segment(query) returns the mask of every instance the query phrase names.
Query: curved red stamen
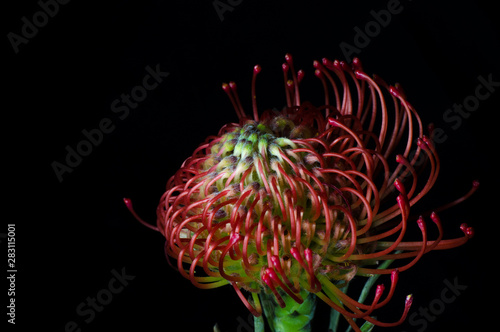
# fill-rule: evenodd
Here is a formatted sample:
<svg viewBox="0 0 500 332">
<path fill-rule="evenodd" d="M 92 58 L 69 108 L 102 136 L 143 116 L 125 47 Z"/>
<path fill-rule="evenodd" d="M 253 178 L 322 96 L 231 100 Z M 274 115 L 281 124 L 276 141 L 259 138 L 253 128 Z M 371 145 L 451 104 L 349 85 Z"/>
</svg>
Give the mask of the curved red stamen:
<svg viewBox="0 0 500 332">
<path fill-rule="evenodd" d="M 156 231 L 160 231 L 159 230 L 157 226 L 154 226 L 146 222 L 141 218 L 139 217 L 133 208 L 133 205 L 131 199 L 127 198 L 123 198 L 123 200 L 127 208 L 131 213 L 140 223 L 149 228 Z"/>
<path fill-rule="evenodd" d="M 292 255 L 304 269 L 304 270 L 308 271 L 308 267 L 305 262 L 304 262 L 302 257 L 300 253 L 300 250 L 296 247 L 292 247 L 290 250 L 290 252 Z"/>
<path fill-rule="evenodd" d="M 440 212 L 442 211 L 450 208 L 461 203 L 466 200 L 474 194 L 478 189 L 480 185 L 480 183 L 478 180 L 474 180 L 470 189 L 466 194 L 461 197 L 460 197 L 453 201 L 433 210 L 435 212 Z"/>
<path fill-rule="evenodd" d="M 411 294 L 406 297 L 405 303 L 405 307 L 400 319 L 398 321 L 391 323 L 384 323 L 376 320 L 370 317 L 365 317 L 364 319 L 369 322 L 375 325 L 383 327 L 392 327 L 400 325 L 404 322 L 406 318 L 411 306 L 413 302 L 413 297 Z"/>
<path fill-rule="evenodd" d="M 278 276 L 272 269 L 268 268 L 266 271 L 268 276 L 282 288 L 287 294 L 299 304 L 303 303 L 303 298 L 299 295 L 294 294 L 294 292 L 290 289 L 280 280 Z"/>
<path fill-rule="evenodd" d="M 304 255 L 307 262 L 308 271 L 310 276 L 310 284 L 311 292 L 315 293 L 321 290 L 321 285 L 315 275 L 315 272 L 313 266 L 313 254 L 311 249 L 307 247 L 304 251 Z"/>
<path fill-rule="evenodd" d="M 272 266 L 276 269 L 283 280 L 293 293 L 298 293 L 298 291 L 295 286 L 290 280 L 287 275 L 284 271 L 281 264 L 279 256 L 275 255 L 271 257 Z"/>
<path fill-rule="evenodd" d="M 253 307 L 242 293 L 238 286 L 237 286 L 236 282 L 231 282 L 231 284 L 235 290 L 237 294 L 240 299 L 251 313 L 256 317 L 260 317 L 262 313 L 262 311 L 260 311 Z"/>
<path fill-rule="evenodd" d="M 229 83 L 231 84 L 224 83 L 222 84 L 222 88 L 224 91 L 228 96 L 234 108 L 239 119 L 242 120 L 246 118 L 246 116 L 243 110 L 237 101 L 234 95 L 234 93 L 236 90 L 236 86 L 234 82 Z"/>
<path fill-rule="evenodd" d="M 271 290 L 275 297 L 278 302 L 279 306 L 283 309 L 286 305 L 281 295 L 279 294 L 274 285 L 274 283 L 272 279 L 269 275 L 269 273 L 268 269 L 266 269 L 261 278 L 264 282 Z"/>
<path fill-rule="evenodd" d="M 230 249 L 232 249 L 236 244 L 244 239 L 244 237 L 239 234 L 233 233 L 230 238 L 228 243 L 225 247 L 221 254 L 221 256 L 218 263 L 219 271 L 220 275 L 225 279 L 231 281 L 243 281 L 248 278 L 238 276 L 232 276 L 225 273 L 224 268 L 224 259 Z"/>
<path fill-rule="evenodd" d="M 259 122 L 258 107 L 257 109 L 256 96 L 256 90 L 255 92 L 256 86 L 256 78 L 259 73 L 260 73 L 261 69 L 262 68 L 258 65 L 254 66 L 254 67 L 252 79 L 252 87 L 251 85 L 252 93 L 252 104 L 254 120 Z"/>
</svg>

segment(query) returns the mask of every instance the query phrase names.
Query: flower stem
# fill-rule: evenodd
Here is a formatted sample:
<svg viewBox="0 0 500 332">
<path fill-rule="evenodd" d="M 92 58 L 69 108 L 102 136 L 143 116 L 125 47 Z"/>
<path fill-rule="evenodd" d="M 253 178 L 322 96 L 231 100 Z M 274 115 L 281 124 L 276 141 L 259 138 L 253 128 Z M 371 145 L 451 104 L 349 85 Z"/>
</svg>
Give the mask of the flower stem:
<svg viewBox="0 0 500 332">
<path fill-rule="evenodd" d="M 302 304 L 297 303 L 294 299 L 285 293 L 280 294 L 287 305 L 283 308 L 280 307 L 273 294 L 267 294 L 263 292 L 259 295 L 268 324 L 272 332 L 287 331 L 291 331 L 310 332 L 312 328 L 311 325 L 311 321 L 314 316 L 316 305 L 316 296 L 312 293 L 303 290 L 299 293 L 304 300 Z M 259 330 L 256 321 L 255 328 L 256 332 L 265 330 Z"/>
</svg>

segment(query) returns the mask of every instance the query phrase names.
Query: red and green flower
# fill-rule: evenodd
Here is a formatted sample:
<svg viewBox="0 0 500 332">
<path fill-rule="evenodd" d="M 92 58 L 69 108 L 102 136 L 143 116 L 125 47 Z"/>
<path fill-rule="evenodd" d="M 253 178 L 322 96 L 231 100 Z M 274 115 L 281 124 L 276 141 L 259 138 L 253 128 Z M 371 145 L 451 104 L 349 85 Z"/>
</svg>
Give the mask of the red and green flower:
<svg viewBox="0 0 500 332">
<path fill-rule="evenodd" d="M 264 312 L 273 331 L 308 331 L 317 296 L 346 319 L 355 331 L 360 331 L 355 319 L 365 319 L 364 331 L 373 326 L 394 326 L 403 322 L 412 302 L 412 295 L 407 296 L 398 319 L 393 322 L 380 322 L 371 316 L 392 299 L 400 273 L 409 269 L 425 254 L 433 250 L 451 248 L 464 244 L 473 234 L 473 229 L 465 224 L 461 226 L 464 236 L 454 239 L 443 239 L 443 228 L 437 211 L 415 218 L 410 211 L 434 186 L 440 169 L 440 161 L 433 143 L 433 127 L 425 131 L 417 112 L 408 101 L 400 85 L 390 86 L 377 76 L 370 76 L 364 72 L 358 58 L 352 64 L 324 59 L 314 62 L 315 73 L 324 91 L 324 105 L 318 106 L 301 100 L 299 88 L 305 72 L 295 70 L 291 56 L 287 55 L 283 65 L 286 105 L 282 110 L 257 111 L 256 79 L 262 68 L 254 66 L 252 85 L 252 116 L 248 116 L 240 102 L 235 82 L 222 85 L 235 109 L 240 122 L 227 124 L 197 148 L 170 179 L 157 210 L 157 226 L 150 226 L 166 237 L 166 254 L 176 259 L 179 272 L 196 286 L 205 289 L 231 285 L 247 308 L 257 317 Z M 383 274 L 390 275 L 390 287 L 378 284 L 371 304 L 355 300 L 345 293 L 347 284 L 356 276 L 373 278 Z M 412 227 L 420 230 L 422 240 L 407 242 L 404 236 Z M 427 227 L 436 227 L 439 235 L 434 239 L 428 239 Z M 472 194 L 479 184 L 475 181 L 469 194 L 443 207 L 450 207 Z M 400 259 L 404 262 L 390 268 L 389 263 Z M 130 199 L 124 200 L 134 214 Z"/>
</svg>

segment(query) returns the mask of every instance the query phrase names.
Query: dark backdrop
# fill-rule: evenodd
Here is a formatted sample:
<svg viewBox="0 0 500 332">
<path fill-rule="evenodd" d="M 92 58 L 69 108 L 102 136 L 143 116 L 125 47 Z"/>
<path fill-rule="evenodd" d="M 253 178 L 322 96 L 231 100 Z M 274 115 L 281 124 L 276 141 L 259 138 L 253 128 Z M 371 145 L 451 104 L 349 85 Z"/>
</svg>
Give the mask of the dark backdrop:
<svg viewBox="0 0 500 332">
<path fill-rule="evenodd" d="M 473 179 L 481 179 L 481 189 L 470 201 L 442 215 L 448 237 L 462 236 L 458 226 L 464 221 L 475 227 L 476 237 L 462 248 L 426 255 L 418 265 L 400 276 L 400 285 L 390 305 L 376 313 L 380 319 L 390 321 L 399 317 L 407 293 L 415 295 L 412 321 L 389 331 L 449 331 L 493 324 L 491 300 L 496 301 L 498 206 L 497 128 L 500 82 L 500 54 L 496 10 L 486 1 L 315 1 L 301 2 L 236 0 L 204 1 L 66 1 L 31 1 L 13 5 L 4 10 L 4 101 L 3 106 L 4 190 L 3 207 L 5 224 L 16 223 L 16 329 L 29 326 L 51 331 L 71 331 L 72 322 L 84 331 L 175 331 L 181 323 L 185 330 L 209 331 L 217 321 L 224 331 L 248 331 L 248 313 L 230 287 L 199 291 L 169 266 L 163 254 L 163 237 L 137 223 L 123 206 L 122 197 L 131 197 L 140 216 L 154 223 L 156 206 L 168 179 L 206 136 L 216 133 L 223 124 L 238 120 L 220 84 L 237 80 L 243 102 L 249 111 L 252 65 L 259 63 L 263 69 L 257 82 L 260 108 L 282 107 L 284 100 L 281 65 L 285 53 L 292 52 L 297 67 L 304 68 L 309 80 L 303 94 L 315 97 L 320 86 L 313 76 L 312 61 L 323 57 L 343 59 L 360 56 L 368 73 L 376 73 L 391 83 L 400 82 L 425 123 L 434 122 L 447 136 L 437 147 L 442 159 L 442 172 L 435 194 L 413 210 L 416 214 L 467 192 Z M 79 148 L 88 156 L 69 158 L 74 166 L 57 176 L 53 163 L 66 164 L 68 151 Z M 460 285 L 452 303 L 443 303 L 441 296 L 448 283 Z M 492 83 L 479 91 L 487 96 L 474 105 L 475 91 L 484 79 Z M 145 82 L 151 90 L 144 90 L 144 76 L 151 71 L 161 72 L 157 84 L 151 79 Z M 465 102 L 473 103 L 463 115 L 446 111 Z M 126 104 L 123 96 L 133 92 L 141 102 Z M 107 304 L 91 309 L 89 301 L 97 296 Z M 356 37 L 365 28 L 371 29 L 369 39 Z M 6 289 L 1 289 L 3 309 L 8 303 Z M 87 133 L 93 133 L 94 144 L 85 143 Z M 113 281 L 117 274 L 127 277 L 121 284 Z M 2 251 L 6 253 L 6 238 L 0 238 Z M 381 11 L 389 8 L 394 14 L 384 16 Z M 341 46 L 352 47 L 350 53 L 343 52 Z M 327 315 L 327 310 L 321 306 L 319 315 Z M 318 324 L 316 330 L 323 331 L 325 325 Z M 442 117 L 454 114 L 454 120 Z"/>
</svg>

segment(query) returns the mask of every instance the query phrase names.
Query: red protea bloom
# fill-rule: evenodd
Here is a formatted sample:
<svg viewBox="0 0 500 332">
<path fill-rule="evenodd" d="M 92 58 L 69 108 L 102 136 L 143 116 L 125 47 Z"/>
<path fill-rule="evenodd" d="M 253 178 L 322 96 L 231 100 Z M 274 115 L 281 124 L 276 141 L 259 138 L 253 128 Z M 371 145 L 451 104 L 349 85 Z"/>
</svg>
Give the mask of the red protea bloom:
<svg viewBox="0 0 500 332">
<path fill-rule="evenodd" d="M 178 271 L 199 288 L 212 288 L 231 284 L 243 302 L 254 315 L 259 316 L 262 310 L 257 294 L 263 291 L 274 294 L 277 304 L 284 308 L 290 298 L 300 304 L 309 293 L 313 293 L 343 315 L 354 328 L 359 331 L 353 318 L 362 318 L 374 325 L 393 326 L 404 321 L 413 298 L 408 296 L 400 319 L 393 323 L 382 323 L 371 317 L 372 312 L 386 304 L 393 295 L 399 273 L 411 267 L 426 253 L 432 250 L 456 247 L 466 242 L 474 233 L 465 223 L 461 227 L 464 237 L 443 241 L 442 225 L 435 211 L 430 216 L 440 235 L 433 241 L 427 239 L 426 217 L 412 218 L 409 210 L 434 186 L 441 165 L 432 142 L 432 127 L 426 137 L 418 113 L 407 100 L 400 86 L 389 86 L 377 76 L 371 77 L 364 72 L 357 58 L 351 65 L 337 61 L 314 62 L 315 73 L 324 87 L 325 105 L 317 107 L 308 102 L 301 102 L 298 87 L 305 73 L 295 71 L 291 57 L 287 55 L 283 68 L 287 106 L 282 111 L 268 110 L 259 115 L 256 102 L 255 83 L 260 67 L 255 65 L 252 83 L 253 119 L 247 116 L 240 102 L 235 83 L 223 84 L 239 118 L 239 123 L 226 124 L 216 136 L 209 136 L 182 165 L 175 175 L 170 178 L 157 210 L 157 227 L 149 226 L 161 232 L 166 238 L 166 254 L 177 259 Z M 369 276 L 374 274 L 391 274 L 391 283 L 389 293 L 383 297 L 384 285 L 378 285 L 372 304 L 358 303 L 340 290 L 356 275 Z M 417 242 L 403 242 L 404 235 L 410 227 L 420 227 L 422 240 Z M 379 261 L 412 258 L 406 264 L 392 268 L 376 268 Z M 477 189 L 475 181 L 468 195 L 444 207 L 454 205 Z M 250 301 L 242 294 L 242 288 L 254 297 Z M 127 205 L 134 214 L 130 201 L 126 199 Z"/>
</svg>

